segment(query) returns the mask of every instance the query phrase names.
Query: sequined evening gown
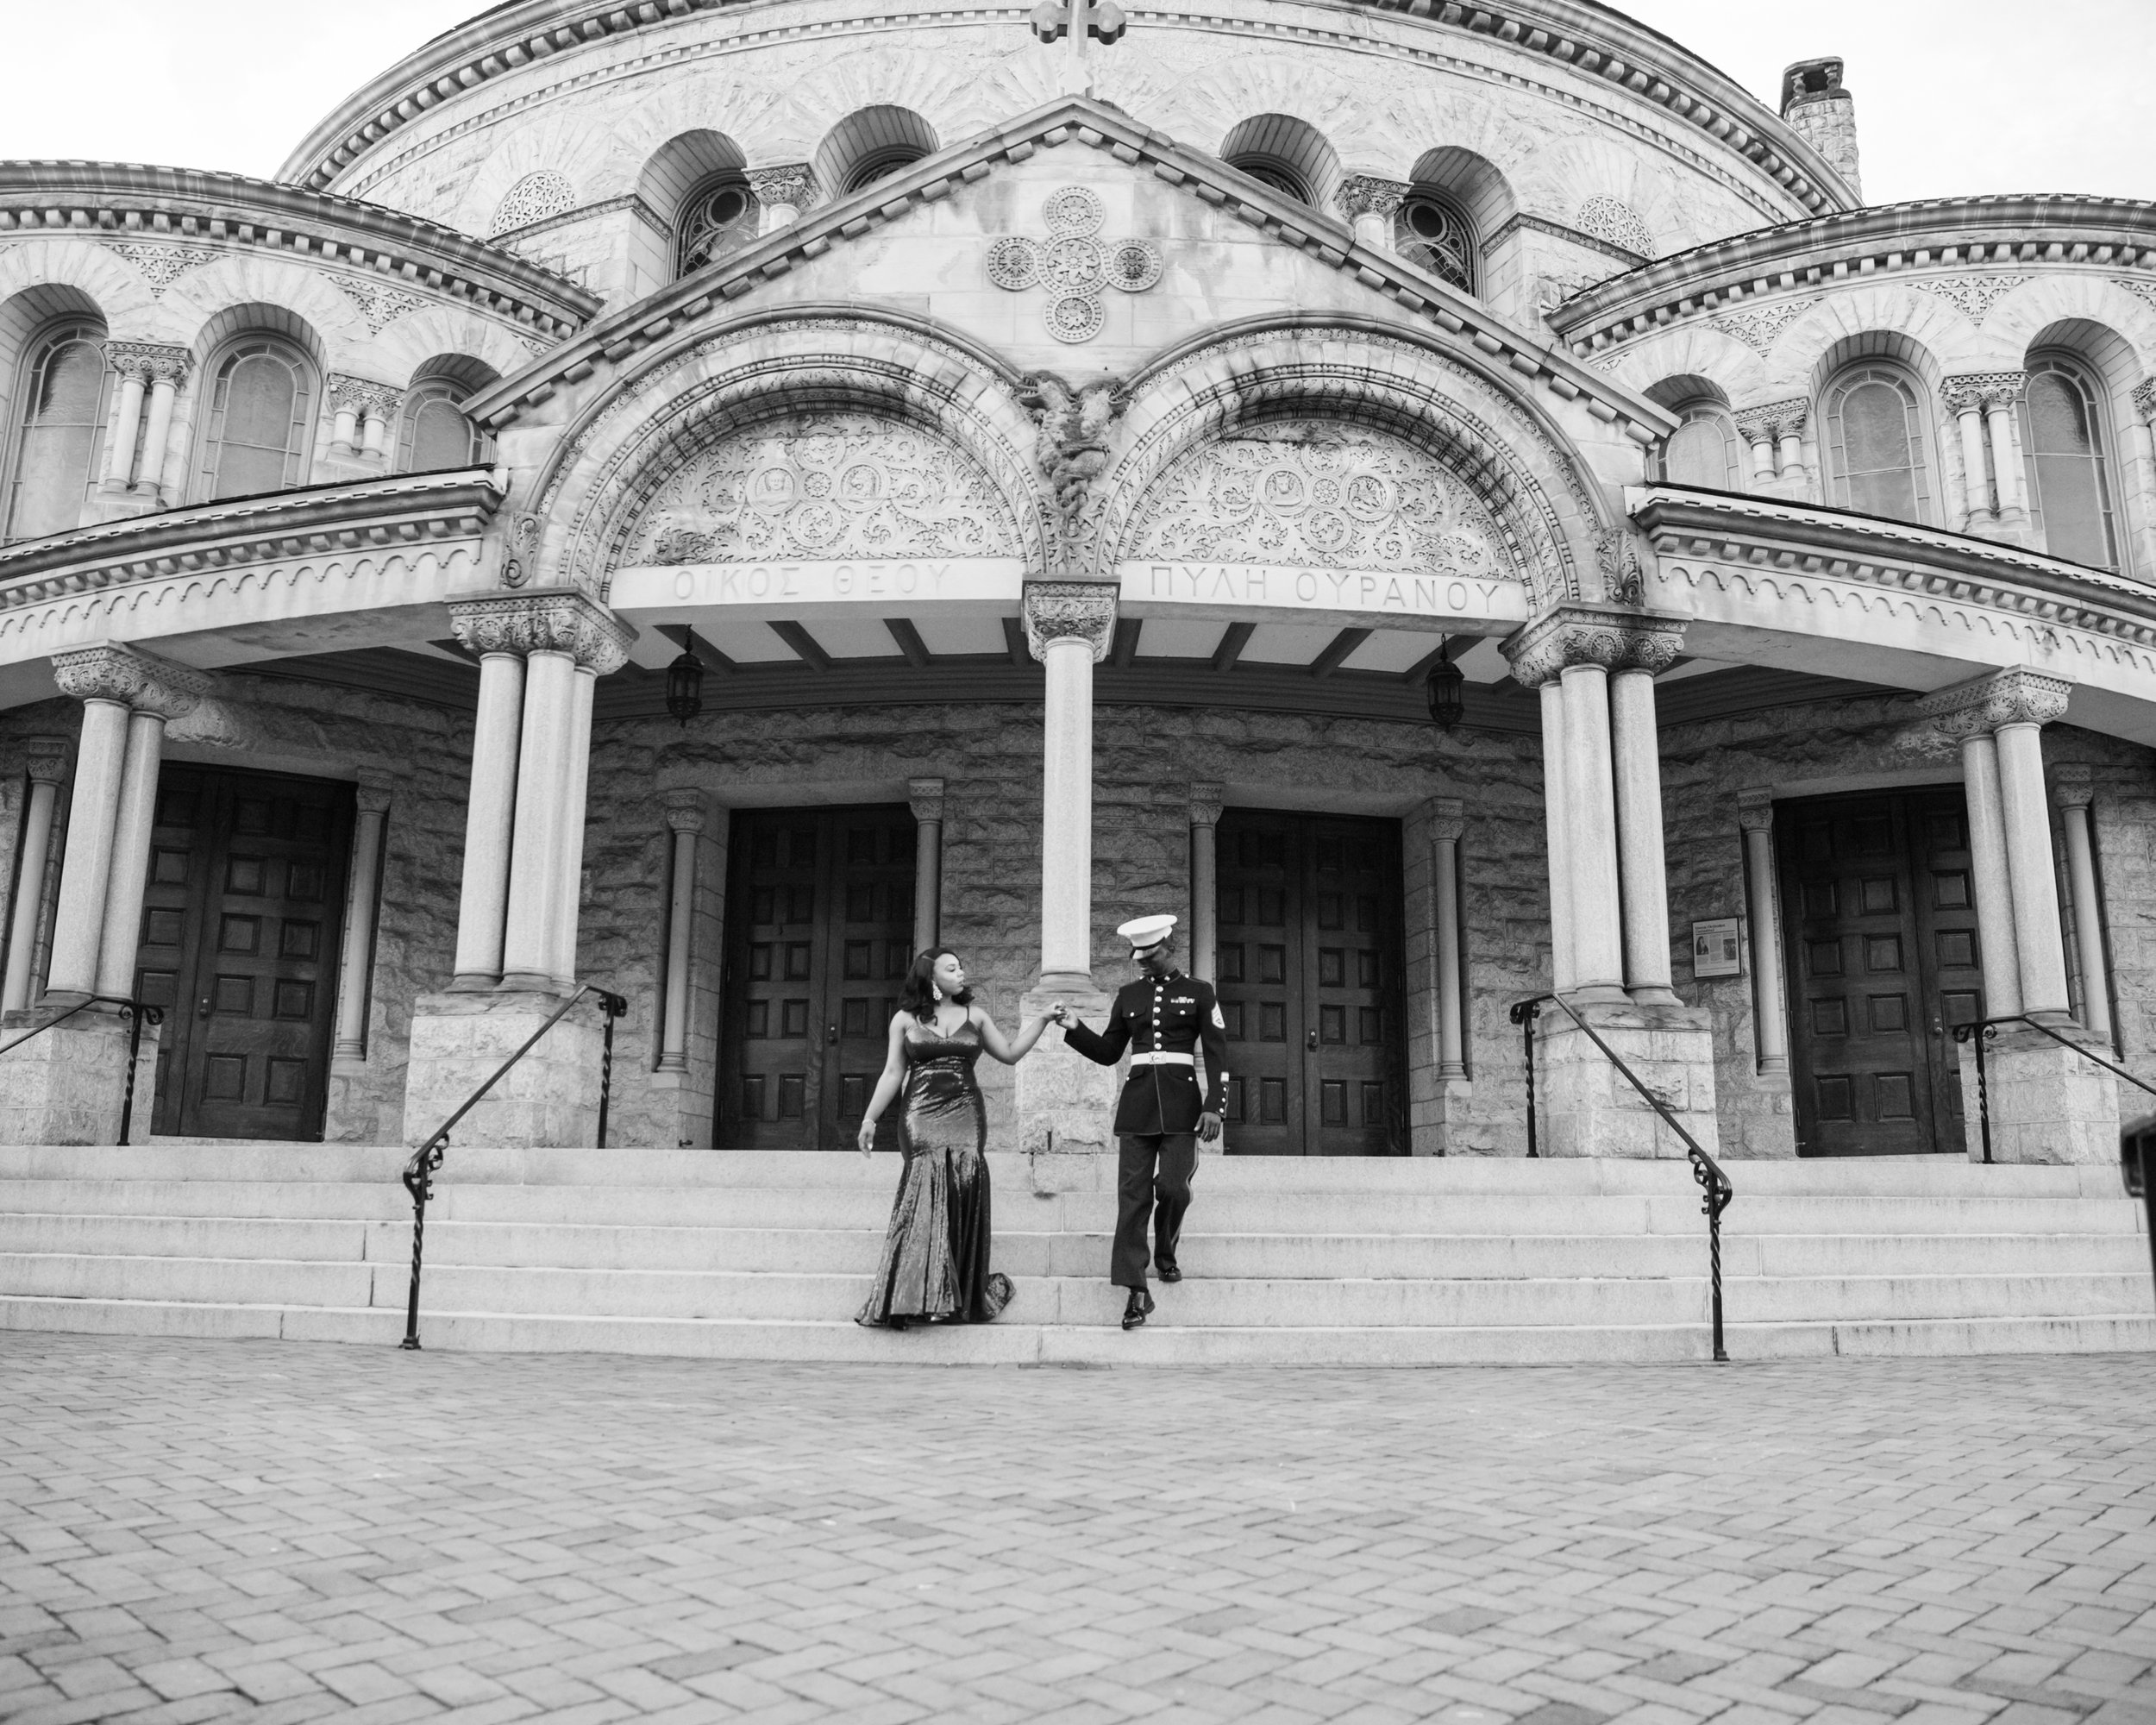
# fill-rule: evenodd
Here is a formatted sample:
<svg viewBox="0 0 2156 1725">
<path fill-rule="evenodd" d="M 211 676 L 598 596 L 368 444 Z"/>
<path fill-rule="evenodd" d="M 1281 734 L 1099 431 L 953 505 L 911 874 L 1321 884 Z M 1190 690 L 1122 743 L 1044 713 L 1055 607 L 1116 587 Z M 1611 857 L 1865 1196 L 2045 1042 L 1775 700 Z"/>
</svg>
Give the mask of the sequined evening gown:
<svg viewBox="0 0 2156 1725">
<path fill-rule="evenodd" d="M 906 1070 L 899 1131 L 905 1162 L 872 1294 L 856 1318 L 862 1325 L 899 1327 L 937 1319 L 982 1323 L 994 1319 L 1012 1297 L 1010 1279 L 989 1270 L 991 1239 L 990 1176 L 984 1153 L 987 1122 L 974 1068 L 983 1051 L 976 1028 L 968 1022 L 949 1038 L 936 1032 L 905 1039 Z"/>
</svg>

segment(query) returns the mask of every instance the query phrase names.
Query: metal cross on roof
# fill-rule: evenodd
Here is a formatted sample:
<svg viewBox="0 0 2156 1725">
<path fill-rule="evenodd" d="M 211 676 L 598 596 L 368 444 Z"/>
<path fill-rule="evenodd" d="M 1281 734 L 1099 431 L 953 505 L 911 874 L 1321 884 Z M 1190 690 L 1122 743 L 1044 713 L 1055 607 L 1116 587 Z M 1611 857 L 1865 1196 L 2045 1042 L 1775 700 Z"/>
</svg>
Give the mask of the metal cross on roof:
<svg viewBox="0 0 2156 1725">
<path fill-rule="evenodd" d="M 1164 267 L 1159 247 L 1142 238 L 1105 242 L 1095 237 L 1106 221 L 1105 207 L 1098 195 L 1085 187 L 1070 185 L 1053 191 L 1042 207 L 1050 234 L 1045 242 L 1021 236 L 1000 237 L 991 247 L 987 258 L 988 277 L 995 285 L 1013 292 L 1044 286 L 1050 295 L 1044 318 L 1049 334 L 1067 343 L 1084 342 L 1098 334 L 1105 320 L 1105 292 L 1110 288 L 1133 294 L 1150 288 L 1160 280 Z"/>
<path fill-rule="evenodd" d="M 1046 45 L 1067 39 L 1069 44 L 1060 80 L 1068 92 L 1092 94 L 1091 81 L 1087 62 L 1088 40 L 1098 41 L 1104 46 L 1112 46 L 1123 36 L 1126 22 L 1125 14 L 1114 0 L 1041 0 L 1029 13 L 1029 21 L 1037 38 Z"/>
</svg>

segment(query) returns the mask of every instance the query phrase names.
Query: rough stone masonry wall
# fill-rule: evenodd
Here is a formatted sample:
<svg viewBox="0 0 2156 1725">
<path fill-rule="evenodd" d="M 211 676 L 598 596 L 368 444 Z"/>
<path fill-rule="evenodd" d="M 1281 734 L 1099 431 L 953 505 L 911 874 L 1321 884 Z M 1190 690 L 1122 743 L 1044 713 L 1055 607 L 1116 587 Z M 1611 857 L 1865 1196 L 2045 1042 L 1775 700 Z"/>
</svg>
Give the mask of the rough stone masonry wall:
<svg viewBox="0 0 2156 1725">
<path fill-rule="evenodd" d="M 1038 706 L 953 704 L 900 708 L 711 713 L 684 731 L 662 719 L 603 723 L 595 728 L 580 972 L 628 996 L 631 1010 L 620 1028 L 613 1137 L 621 1145 L 710 1143 L 724 859 L 719 848 L 731 807 L 900 801 L 910 776 L 945 780 L 942 936 L 964 956 L 983 1001 L 1008 1031 L 1038 967 L 1041 714 Z M 1547 976 L 1547 919 L 1536 739 L 1482 731 L 1441 737 L 1428 727 L 1207 709 L 1185 712 L 1103 705 L 1096 712 L 1093 925 L 1096 981 L 1110 989 L 1131 975 L 1114 925 L 1142 910 L 1189 911 L 1188 786 L 1221 781 L 1233 804 L 1407 817 L 1432 794 L 1461 796 L 1469 806 L 1462 867 L 1470 905 L 1470 1065 L 1476 1079 L 1472 1114 L 1449 1130 L 1452 1152 L 1522 1153 L 1521 1063 L 1505 1007 Z M 689 1073 L 677 1086 L 656 1073 L 667 872 L 664 790 L 701 789 L 713 804 L 700 870 Z M 1421 1118 L 1435 1089 L 1427 932 L 1410 928 L 1411 1091 Z M 989 1060 L 981 1067 L 993 1144 L 1015 1142 L 1014 1073 Z M 1419 1133 L 1419 1148 L 1435 1148 L 1432 1125 Z"/>
<path fill-rule="evenodd" d="M 1747 935 L 1743 975 L 1697 981 L 1689 973 L 1689 925 L 1695 920 L 1747 915 L 1738 794 L 1759 787 L 1790 798 L 1960 782 L 1959 748 L 1913 715 L 1904 697 L 1882 696 L 1764 710 L 1735 718 L 1664 727 L 1661 736 L 1673 962 L 1678 994 L 1713 1013 L 1721 1148 L 1733 1158 L 1795 1156 L 1795 1124 L 1789 1082 L 1759 1075 L 1753 987 L 1755 963 Z M 2061 765 L 2088 765 L 2096 793 L 2096 837 L 2125 1064 L 2156 1070 L 2156 1023 L 2148 1003 L 2156 997 L 2156 753 L 2063 724 L 2045 732 L 2046 771 L 2055 785 Z M 2068 899 L 2062 860 L 2059 875 L 2062 906 Z M 2053 810 L 2054 844 L 2064 850 Z"/>
</svg>

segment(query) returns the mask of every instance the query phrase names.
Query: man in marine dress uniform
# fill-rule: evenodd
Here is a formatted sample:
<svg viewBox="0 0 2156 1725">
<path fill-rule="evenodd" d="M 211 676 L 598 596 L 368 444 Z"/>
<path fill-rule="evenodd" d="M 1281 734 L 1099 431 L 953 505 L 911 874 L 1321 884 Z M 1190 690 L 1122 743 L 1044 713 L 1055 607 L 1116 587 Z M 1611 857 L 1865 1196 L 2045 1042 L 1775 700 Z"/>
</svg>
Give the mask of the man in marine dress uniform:
<svg viewBox="0 0 2156 1725">
<path fill-rule="evenodd" d="M 1152 1220 L 1156 1249 L 1152 1256 L 1163 1282 L 1181 1281 L 1176 1253 L 1200 1138 L 1209 1143 L 1219 1137 L 1226 1086 L 1225 1023 L 1212 984 L 1182 973 L 1173 963 L 1171 934 L 1177 918 L 1157 914 L 1125 922 L 1116 932 L 1129 940 L 1143 975 L 1118 992 L 1106 1030 L 1097 1034 L 1058 1008 L 1068 1044 L 1099 1064 L 1114 1065 L 1129 1047 L 1131 1063 L 1112 1126 L 1119 1138 L 1119 1216 L 1112 1254 L 1112 1282 L 1130 1290 L 1121 1327 L 1129 1331 L 1144 1324 L 1155 1304 L 1147 1287 L 1148 1222 Z M 1195 1050 L 1202 1042 L 1207 1080 L 1202 1098 L 1195 1074 Z"/>
</svg>

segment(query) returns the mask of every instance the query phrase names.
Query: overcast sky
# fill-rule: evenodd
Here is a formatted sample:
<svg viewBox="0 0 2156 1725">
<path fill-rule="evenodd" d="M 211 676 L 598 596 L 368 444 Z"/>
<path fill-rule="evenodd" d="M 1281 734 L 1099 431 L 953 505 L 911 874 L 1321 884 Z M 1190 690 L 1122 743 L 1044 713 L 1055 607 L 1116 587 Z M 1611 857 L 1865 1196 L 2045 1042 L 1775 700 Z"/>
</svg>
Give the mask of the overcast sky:
<svg viewBox="0 0 2156 1725">
<path fill-rule="evenodd" d="M 1876 202 L 1983 191 L 2076 191 L 2156 199 L 2156 135 L 2147 80 L 2156 57 L 2156 0 L 1805 0 L 1777 7 L 1729 0 L 1634 0 L 1625 10 L 1714 63 L 1771 104 L 1783 66 L 1799 59 L 1841 54 L 1856 100 L 1865 194 Z M 428 39 L 482 9 L 485 0 L 103 0 L 65 5 L 0 0 L 13 76 L 0 107 L 0 157 L 87 157 L 166 163 L 270 176 L 314 122 L 350 90 Z"/>
</svg>

